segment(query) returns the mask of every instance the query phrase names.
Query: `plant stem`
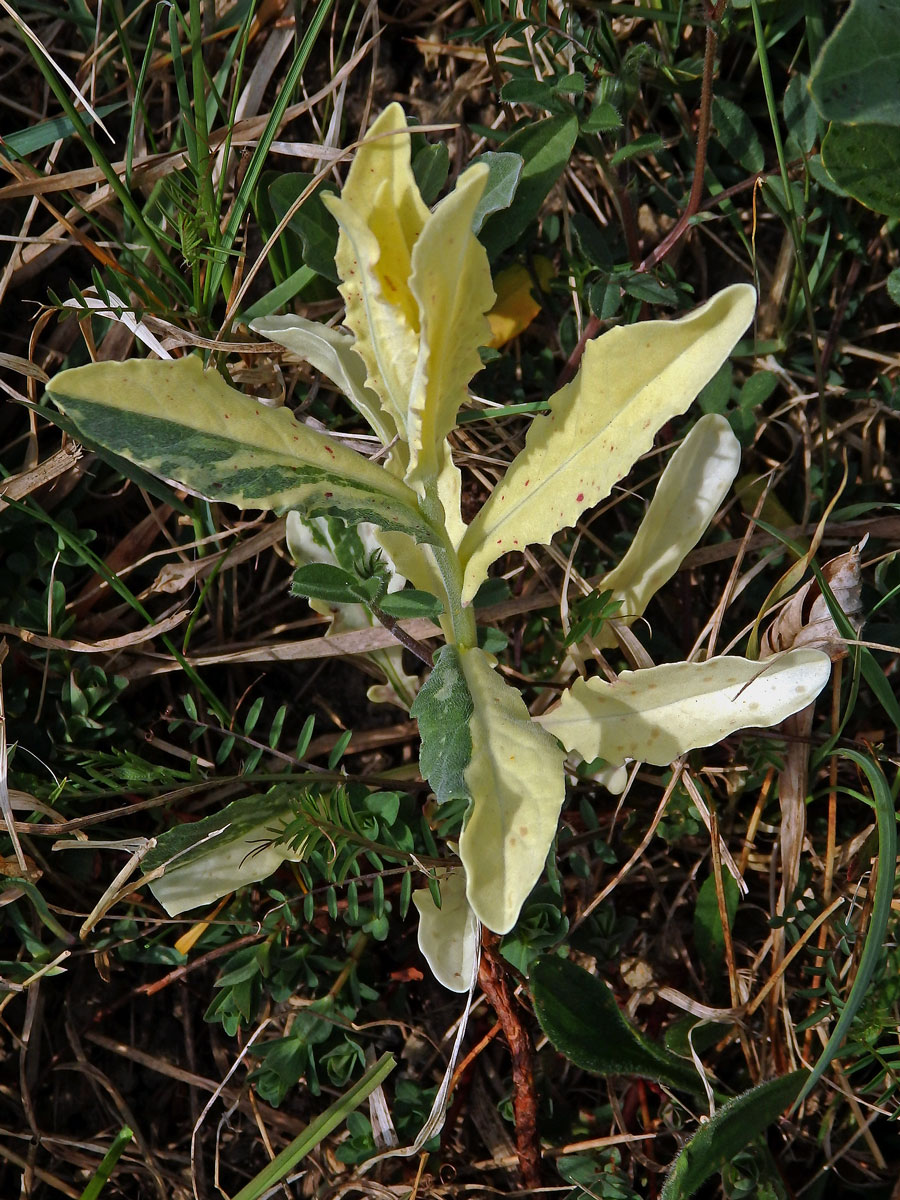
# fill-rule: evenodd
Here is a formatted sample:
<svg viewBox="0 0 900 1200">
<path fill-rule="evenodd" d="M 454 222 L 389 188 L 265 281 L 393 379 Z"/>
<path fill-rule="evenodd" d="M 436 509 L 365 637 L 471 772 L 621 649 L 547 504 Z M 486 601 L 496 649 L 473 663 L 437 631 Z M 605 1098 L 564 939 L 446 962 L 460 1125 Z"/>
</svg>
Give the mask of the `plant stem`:
<svg viewBox="0 0 900 1200">
<path fill-rule="evenodd" d="M 499 938 L 484 928 L 482 935 L 483 953 L 479 968 L 479 984 L 496 1013 L 510 1048 L 514 1089 L 513 1100 L 517 1154 L 524 1187 L 530 1192 L 541 1187 L 541 1153 L 537 1125 L 537 1098 L 534 1080 L 534 1047 L 530 1034 L 522 1021 L 518 1005 L 510 989 L 506 967 L 498 952 Z"/>
</svg>

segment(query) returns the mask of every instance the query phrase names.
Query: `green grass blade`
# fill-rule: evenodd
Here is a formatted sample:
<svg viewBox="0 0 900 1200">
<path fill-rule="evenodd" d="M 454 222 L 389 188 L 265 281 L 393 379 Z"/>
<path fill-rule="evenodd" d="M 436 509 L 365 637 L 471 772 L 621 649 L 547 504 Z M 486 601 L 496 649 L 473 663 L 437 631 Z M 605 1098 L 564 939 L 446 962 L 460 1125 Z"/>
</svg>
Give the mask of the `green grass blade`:
<svg viewBox="0 0 900 1200">
<path fill-rule="evenodd" d="M 257 1200 L 284 1179 L 297 1163 L 316 1146 L 371 1094 L 386 1078 L 396 1065 L 396 1061 L 390 1053 L 385 1053 L 363 1076 L 354 1086 L 311 1123 L 265 1168 L 236 1195 L 232 1200 Z"/>
<path fill-rule="evenodd" d="M 855 750 L 842 748 L 835 753 L 854 762 L 865 775 L 871 787 L 879 838 L 875 898 L 856 977 L 839 1018 L 815 1066 L 795 1102 L 795 1107 L 799 1105 L 821 1078 L 838 1053 L 839 1048 L 864 1000 L 870 982 L 875 972 L 887 932 L 890 917 L 897 857 L 897 823 L 892 792 L 886 778 L 877 763 Z"/>
<path fill-rule="evenodd" d="M 334 0 L 320 0 L 306 31 L 274 104 L 265 128 L 257 144 L 246 173 L 235 198 L 221 241 L 222 250 L 227 253 L 236 242 L 243 220 L 286 109 L 304 70 L 320 31 L 333 5 Z M 227 265 L 224 255 L 210 264 L 206 294 L 213 298 L 219 289 Z"/>
<path fill-rule="evenodd" d="M 118 1133 L 109 1149 L 85 1188 L 81 1194 L 80 1200 L 96 1200 L 106 1183 L 109 1179 L 116 1164 L 133 1137 L 133 1131 L 127 1126 L 123 1126 Z"/>
</svg>

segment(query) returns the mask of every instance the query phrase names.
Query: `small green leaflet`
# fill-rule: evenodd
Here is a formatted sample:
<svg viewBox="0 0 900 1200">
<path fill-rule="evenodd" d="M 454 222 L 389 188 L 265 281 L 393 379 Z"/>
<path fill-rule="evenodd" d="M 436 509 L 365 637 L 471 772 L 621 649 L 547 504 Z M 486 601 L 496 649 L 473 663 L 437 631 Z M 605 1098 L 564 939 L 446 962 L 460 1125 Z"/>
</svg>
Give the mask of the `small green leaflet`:
<svg viewBox="0 0 900 1200">
<path fill-rule="evenodd" d="M 369 521 L 384 529 L 406 532 L 419 541 L 432 542 L 436 536 L 419 512 L 415 493 L 388 472 L 328 436 L 300 423 L 286 408 L 272 408 L 228 386 L 214 370 L 205 371 L 198 356 L 171 361 L 134 360 L 124 363 L 96 363 L 62 372 L 47 385 L 50 396 L 84 437 L 158 476 L 208 499 L 230 503 L 244 509 L 297 509 L 307 516 L 337 514 L 352 522 Z"/>
</svg>

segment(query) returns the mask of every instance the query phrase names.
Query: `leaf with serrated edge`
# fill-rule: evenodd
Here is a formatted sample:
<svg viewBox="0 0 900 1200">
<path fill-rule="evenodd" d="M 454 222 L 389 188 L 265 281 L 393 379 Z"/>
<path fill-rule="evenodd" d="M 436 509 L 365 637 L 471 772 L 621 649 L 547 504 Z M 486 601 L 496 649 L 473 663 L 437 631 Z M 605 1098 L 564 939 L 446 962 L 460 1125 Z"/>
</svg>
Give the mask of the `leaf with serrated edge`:
<svg viewBox="0 0 900 1200">
<path fill-rule="evenodd" d="M 468 381 L 482 368 L 478 347 L 485 344 L 491 335 L 485 315 L 495 300 L 487 254 L 471 231 L 472 220 L 489 174 L 486 164 L 471 167 L 459 178 L 453 192 L 442 200 L 430 215 L 412 251 L 410 289 L 419 306 L 420 348 L 411 392 L 407 427 L 411 458 L 407 481 L 432 479 L 438 474 L 444 441 L 455 424 L 460 405 L 467 396 Z"/>
<path fill-rule="evenodd" d="M 336 262 L 346 307 L 345 324 L 356 337 L 356 350 L 367 366 L 369 385 L 380 397 L 402 436 L 406 435 L 407 410 L 418 350 L 419 334 L 418 307 L 409 287 L 412 250 L 430 214 L 422 200 L 410 166 L 410 138 L 404 112 L 398 104 L 390 104 L 376 120 L 356 154 L 340 197 L 323 196 L 323 201 L 340 226 Z"/>
<path fill-rule="evenodd" d="M 621 673 L 613 684 L 597 678 L 577 681 L 555 709 L 537 720 L 569 750 L 576 751 L 589 761 L 601 757 L 614 766 L 630 758 L 663 767 L 690 749 L 712 745 L 739 729 L 773 726 L 812 702 L 830 677 L 831 664 L 828 656 L 816 650 L 796 650 L 762 663 L 734 656 L 718 657 L 703 663 L 677 663 Z"/>
<path fill-rule="evenodd" d="M 466 898 L 466 879 L 462 869 L 439 875 L 441 906 L 438 910 L 428 888 L 413 891 L 412 900 L 419 912 L 418 944 L 435 977 L 442 985 L 455 992 L 464 993 L 470 986 L 479 936 L 478 922 Z"/>
<path fill-rule="evenodd" d="M 277 342 L 304 360 L 328 379 L 351 403 L 386 446 L 396 435 L 397 428 L 390 414 L 384 410 L 377 394 L 366 386 L 366 367 L 354 347 L 354 338 L 350 335 L 316 322 L 297 316 L 275 316 L 250 322 L 250 328 L 269 340 Z"/>
<path fill-rule="evenodd" d="M 577 377 L 550 399 L 551 414 L 534 418 L 524 447 L 467 530 L 459 549 L 465 569 L 463 600 L 469 602 L 484 579 L 489 565 L 502 555 L 534 543 L 547 543 L 559 529 L 575 523 L 583 511 L 601 501 L 649 447 L 664 422 L 685 411 L 702 387 L 716 373 L 751 320 L 755 307 L 755 291 L 742 283 L 723 290 L 688 317 L 668 322 L 645 322 L 613 329 L 587 345 Z"/>
<path fill-rule="evenodd" d="M 297 509 L 310 516 L 332 512 L 352 521 L 369 520 L 383 528 L 403 530 L 419 540 L 433 541 L 434 535 L 418 511 L 416 495 L 401 481 L 332 438 L 296 421 L 288 409 L 273 409 L 229 387 L 215 371 L 205 371 L 198 357 L 169 361 L 132 360 L 125 363 L 97 363 L 60 373 L 47 385 L 51 397 L 85 437 L 158 476 L 206 498 L 246 509 Z"/>
<path fill-rule="evenodd" d="M 533 722 L 521 695 L 495 672 L 487 655 L 475 647 L 461 653 L 461 664 L 474 708 L 470 725 L 472 744 L 471 760 L 463 776 L 473 800 L 460 839 L 460 856 L 467 872 L 469 902 L 478 918 L 495 933 L 506 933 L 514 926 L 523 903 L 540 876 L 557 827 L 559 814 L 565 795 L 564 755 L 553 738 Z"/>
<path fill-rule="evenodd" d="M 145 873 L 165 864 L 165 874 L 149 884 L 155 897 L 171 917 L 198 906 L 207 905 L 242 886 L 269 877 L 286 859 L 295 857 L 287 845 L 278 845 L 277 840 L 294 814 L 288 796 L 277 791 L 266 795 L 255 795 L 230 803 L 221 812 L 188 825 L 178 826 L 158 838 L 156 847 L 141 863 Z"/>
<path fill-rule="evenodd" d="M 739 470 L 742 449 L 726 419 L 716 414 L 701 417 L 667 464 L 648 509 L 628 550 L 618 566 L 598 582 L 598 591 L 612 590 L 612 599 L 622 602 L 616 619 L 629 626 L 643 614 L 651 598 L 675 573 L 683 560 L 708 527 Z M 605 627 L 595 641 L 603 648 L 617 643 L 613 632 Z"/>
</svg>

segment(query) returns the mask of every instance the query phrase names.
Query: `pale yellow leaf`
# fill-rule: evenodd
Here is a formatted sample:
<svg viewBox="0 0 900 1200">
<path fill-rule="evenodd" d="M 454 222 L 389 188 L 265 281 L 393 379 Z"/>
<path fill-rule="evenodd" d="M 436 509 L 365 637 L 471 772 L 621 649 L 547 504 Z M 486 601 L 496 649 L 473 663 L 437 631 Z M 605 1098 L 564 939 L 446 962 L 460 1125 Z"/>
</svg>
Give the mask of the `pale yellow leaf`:
<svg viewBox="0 0 900 1200">
<path fill-rule="evenodd" d="M 479 940 L 478 922 L 466 898 L 466 876 L 462 869 L 438 874 L 442 907 L 437 908 L 428 888 L 413 891 L 412 900 L 419 912 L 418 945 L 437 980 L 450 990 L 460 993 L 469 991 Z"/>
<path fill-rule="evenodd" d="M 473 800 L 460 840 L 460 856 L 466 869 L 468 900 L 478 919 L 495 932 L 503 934 L 513 928 L 523 904 L 541 874 L 556 828 L 565 793 L 564 754 L 554 739 L 532 720 L 522 696 L 496 673 L 487 654 L 476 648 L 461 653 L 461 664 L 473 705 L 471 724 L 472 753 L 463 777 Z"/>
<path fill-rule="evenodd" d="M 614 684 L 598 678 L 577 681 L 555 709 L 538 719 L 543 728 L 589 761 L 599 757 L 616 766 L 631 758 L 663 767 L 690 749 L 712 745 L 741 728 L 774 726 L 812 702 L 828 681 L 831 665 L 828 656 L 816 650 L 790 651 L 763 663 L 737 657 L 719 657 L 703 663 L 677 663 L 635 671 L 623 671 Z"/>
<path fill-rule="evenodd" d="M 613 329 L 587 345 L 577 377 L 550 399 L 551 414 L 534 418 L 522 450 L 466 532 L 459 550 L 465 568 L 464 601 L 469 602 L 486 576 L 489 565 L 500 556 L 533 543 L 547 543 L 559 529 L 575 523 L 583 511 L 604 499 L 640 456 L 650 448 L 655 434 L 666 421 L 685 411 L 698 392 L 718 370 L 753 317 L 756 293 L 749 285 L 735 285 L 724 290 L 687 317 L 669 322 L 652 321 Z"/>
<path fill-rule="evenodd" d="M 356 350 L 367 366 L 369 387 L 377 393 L 405 438 L 409 397 L 418 351 L 419 320 L 418 306 L 409 288 L 412 251 L 429 214 L 417 187 L 410 164 L 410 138 L 401 106 L 392 103 L 376 120 L 356 154 L 340 197 L 322 196 L 340 226 L 336 262 L 346 307 L 345 323 L 356 338 Z"/>
<path fill-rule="evenodd" d="M 739 469 L 742 448 L 726 419 L 715 414 L 700 419 L 667 464 L 648 509 L 628 550 L 619 565 L 599 581 L 598 591 L 612 590 L 614 599 L 622 602 L 616 618 L 628 626 L 643 614 L 651 598 L 675 573 L 683 560 L 709 526 Z M 616 645 L 613 632 L 604 628 L 595 642 L 602 647 Z"/>
<path fill-rule="evenodd" d="M 343 393 L 386 446 L 396 436 L 397 428 L 389 412 L 385 411 L 377 394 L 366 386 L 366 367 L 356 350 L 353 336 L 322 324 L 294 315 L 288 316 L 272 316 L 251 322 L 250 327 L 266 339 L 277 342 L 302 359 L 332 382 L 337 390 Z"/>
<path fill-rule="evenodd" d="M 407 482 L 433 479 L 438 473 L 443 442 L 455 424 L 460 405 L 467 396 L 467 385 L 482 365 L 478 349 L 490 336 L 485 314 L 495 300 L 487 254 L 472 232 L 472 221 L 487 180 L 488 167 L 478 163 L 460 176 L 453 191 L 430 214 L 412 252 L 410 288 L 418 304 L 420 339 L 418 359 L 410 399 L 408 427 L 410 466 Z"/>
</svg>

